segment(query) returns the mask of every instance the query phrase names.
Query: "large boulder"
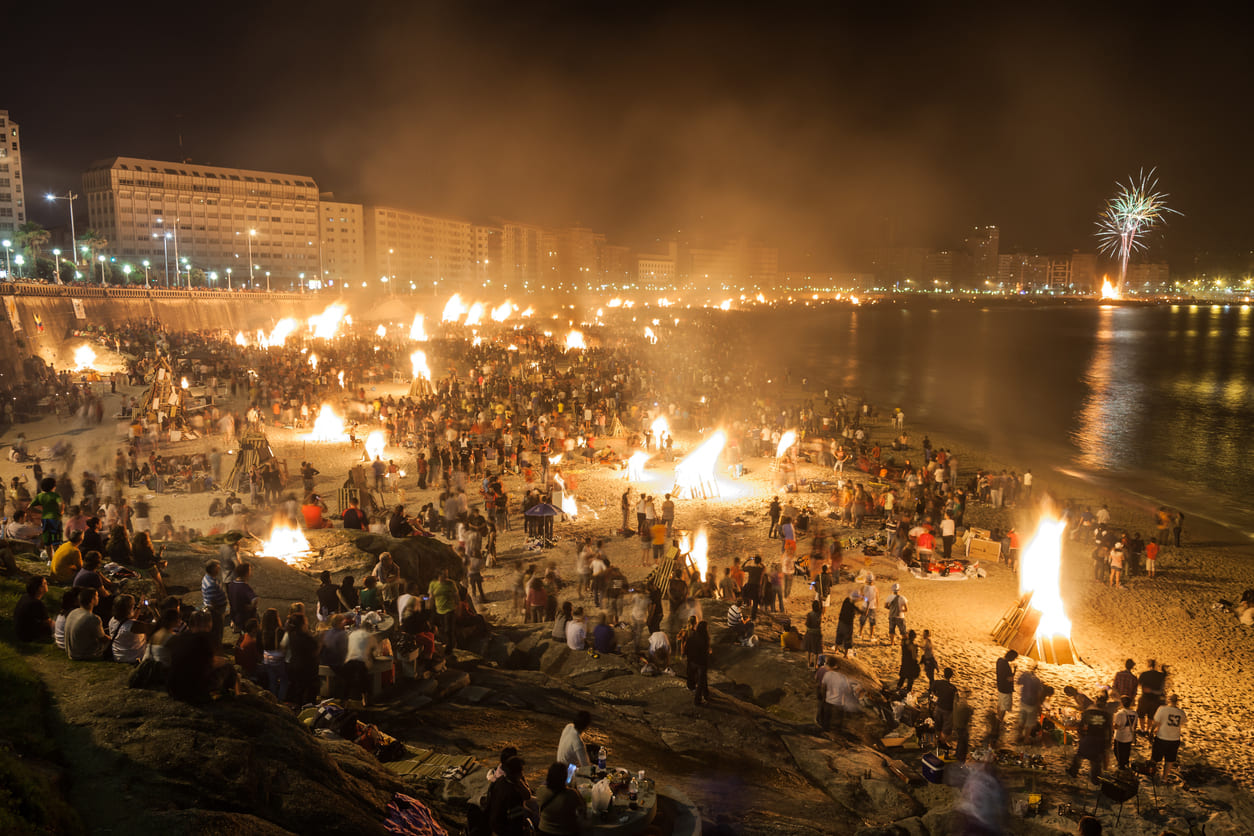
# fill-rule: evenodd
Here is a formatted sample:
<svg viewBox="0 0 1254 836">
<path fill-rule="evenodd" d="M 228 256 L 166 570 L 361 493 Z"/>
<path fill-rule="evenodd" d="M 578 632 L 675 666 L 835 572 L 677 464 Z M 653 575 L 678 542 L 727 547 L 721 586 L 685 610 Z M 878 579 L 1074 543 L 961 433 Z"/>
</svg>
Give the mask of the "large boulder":
<svg viewBox="0 0 1254 836">
<path fill-rule="evenodd" d="M 399 567 L 403 577 L 408 581 L 417 583 L 425 589 L 429 583 L 437 578 L 443 569 L 447 569 L 453 578 L 460 579 L 464 576 L 464 570 L 460 559 L 457 554 L 448 544 L 437 538 L 413 537 L 399 539 L 367 532 L 350 532 L 344 533 L 359 551 L 371 555 L 374 559 L 367 568 L 372 568 L 377 561 L 378 555 L 385 551 L 390 552 Z"/>
</svg>

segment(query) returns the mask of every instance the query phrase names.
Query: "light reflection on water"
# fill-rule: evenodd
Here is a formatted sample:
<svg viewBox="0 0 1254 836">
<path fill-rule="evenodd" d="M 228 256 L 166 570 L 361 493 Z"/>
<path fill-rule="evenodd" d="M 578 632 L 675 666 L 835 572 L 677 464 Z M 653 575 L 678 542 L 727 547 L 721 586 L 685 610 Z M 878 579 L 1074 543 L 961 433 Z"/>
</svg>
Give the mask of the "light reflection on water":
<svg viewBox="0 0 1254 836">
<path fill-rule="evenodd" d="M 1254 359 L 1248 306 L 1070 307 L 1042 308 L 954 306 L 906 311 L 890 306 L 864 307 L 856 311 L 824 311 L 767 326 L 753 336 L 771 341 L 770 352 L 788 346 L 789 362 L 807 369 L 813 381 L 856 396 L 866 395 L 885 414 L 900 405 L 927 427 L 950 431 L 1028 468 L 1041 461 L 1098 472 L 1159 493 L 1187 492 L 1233 514 L 1248 513 L 1254 493 L 1254 468 L 1247 467 L 1249 439 L 1254 438 Z"/>
</svg>

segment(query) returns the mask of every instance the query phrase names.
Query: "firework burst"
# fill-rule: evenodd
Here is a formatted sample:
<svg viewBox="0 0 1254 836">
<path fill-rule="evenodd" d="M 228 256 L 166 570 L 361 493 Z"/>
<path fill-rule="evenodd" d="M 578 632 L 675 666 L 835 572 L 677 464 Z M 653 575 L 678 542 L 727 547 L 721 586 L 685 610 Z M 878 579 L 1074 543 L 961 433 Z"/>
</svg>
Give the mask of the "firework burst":
<svg viewBox="0 0 1254 836">
<path fill-rule="evenodd" d="M 1147 173 L 1142 170 L 1137 179 L 1130 178 L 1126 184 L 1117 184 L 1120 190 L 1108 202 L 1097 222 L 1097 235 L 1101 250 L 1119 258 L 1121 267 L 1118 287 L 1121 291 L 1126 281 L 1127 266 L 1131 253 L 1147 249 L 1142 236 L 1152 227 L 1163 220 L 1166 213 L 1180 214 L 1166 205 L 1166 194 L 1157 191 L 1158 183 L 1154 168 Z"/>
</svg>

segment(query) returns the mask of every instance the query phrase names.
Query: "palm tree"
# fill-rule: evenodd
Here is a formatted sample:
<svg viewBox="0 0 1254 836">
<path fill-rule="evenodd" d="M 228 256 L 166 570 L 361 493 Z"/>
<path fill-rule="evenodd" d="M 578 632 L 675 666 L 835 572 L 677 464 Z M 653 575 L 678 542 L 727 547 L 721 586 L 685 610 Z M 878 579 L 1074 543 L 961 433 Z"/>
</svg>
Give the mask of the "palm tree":
<svg viewBox="0 0 1254 836">
<path fill-rule="evenodd" d="M 50 239 L 50 232 L 37 223 L 33 222 L 25 222 L 18 230 L 15 236 L 19 247 L 30 252 L 32 259 L 32 263 L 37 263 L 40 256 L 42 248 Z"/>
<path fill-rule="evenodd" d="M 89 269 L 94 261 L 95 250 L 103 249 L 110 242 L 97 231 L 93 229 L 86 229 L 79 237 L 77 244 L 80 251 L 85 246 L 88 250 L 88 258 L 87 258 Z"/>
</svg>

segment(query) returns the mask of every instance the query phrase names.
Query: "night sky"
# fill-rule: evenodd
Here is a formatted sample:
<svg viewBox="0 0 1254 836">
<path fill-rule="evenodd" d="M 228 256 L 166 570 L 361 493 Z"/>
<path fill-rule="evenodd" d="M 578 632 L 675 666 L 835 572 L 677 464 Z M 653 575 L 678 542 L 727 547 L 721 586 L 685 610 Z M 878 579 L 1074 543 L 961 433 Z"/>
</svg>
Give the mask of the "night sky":
<svg viewBox="0 0 1254 836">
<path fill-rule="evenodd" d="M 1244 20 L 1142 4 L 1088 4 L 1069 14 L 1046 4 L 936 4 L 938 11 L 912 11 L 906 4 L 845 4 L 453 3 L 357 3 L 159 4 L 105 4 L 72 14 L 56 3 L 25 3 L 7 18 L 10 53 L 0 104 L 23 129 L 27 193 L 34 221 L 61 224 L 65 204 L 45 205 L 43 192 L 81 186 L 81 171 L 91 160 L 119 155 L 175 159 L 181 155 L 196 162 L 307 174 L 338 197 L 478 220 L 496 217 L 558 225 L 578 222 L 608 234 L 611 242 L 646 245 L 656 237 L 743 234 L 780 245 L 782 266 L 839 267 L 866 241 L 942 247 L 960 241 L 966 226 L 992 223 L 1002 227 L 1002 251 L 1093 249 L 1093 222 L 1116 181 L 1154 165 L 1175 209 L 1157 250 L 1179 261 L 1199 250 L 1246 251 L 1252 245 L 1243 197 L 1254 169 L 1248 162 L 1251 71 Z"/>
</svg>

